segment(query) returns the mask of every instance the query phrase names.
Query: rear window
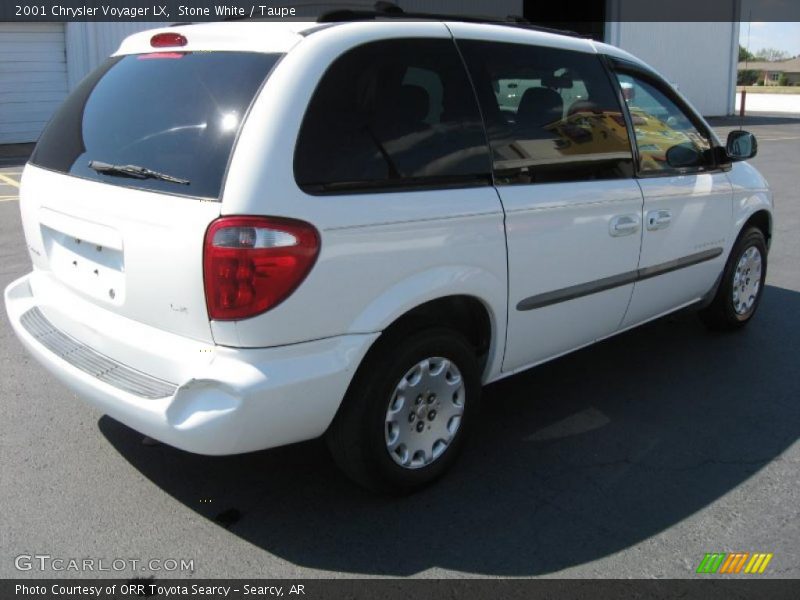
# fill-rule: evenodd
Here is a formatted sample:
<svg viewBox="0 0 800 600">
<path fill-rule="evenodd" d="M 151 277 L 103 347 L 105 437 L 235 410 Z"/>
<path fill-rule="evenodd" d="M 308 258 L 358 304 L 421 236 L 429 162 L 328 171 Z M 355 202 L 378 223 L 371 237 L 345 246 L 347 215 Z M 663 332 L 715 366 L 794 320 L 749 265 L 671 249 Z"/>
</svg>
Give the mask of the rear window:
<svg viewBox="0 0 800 600">
<path fill-rule="evenodd" d="M 110 184 L 173 194 L 218 199 L 233 143 L 252 100 L 266 77 L 281 55 L 243 52 L 162 52 L 112 58 L 88 77 L 73 91 L 45 129 L 31 158 L 33 164 L 48 169 Z M 190 182 L 186 184 L 121 174 L 103 173 L 89 167 L 90 160 L 112 165 L 141 167 Z"/>
</svg>

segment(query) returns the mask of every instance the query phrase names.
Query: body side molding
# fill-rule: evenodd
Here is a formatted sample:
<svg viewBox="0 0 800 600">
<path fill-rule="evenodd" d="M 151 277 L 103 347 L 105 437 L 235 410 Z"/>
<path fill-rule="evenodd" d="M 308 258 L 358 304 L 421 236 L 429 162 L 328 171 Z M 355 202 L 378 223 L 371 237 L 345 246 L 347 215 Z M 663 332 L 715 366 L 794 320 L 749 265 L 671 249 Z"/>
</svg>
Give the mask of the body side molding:
<svg viewBox="0 0 800 600">
<path fill-rule="evenodd" d="M 540 308 L 567 301 L 654 277 L 714 259 L 723 253 L 723 248 L 717 247 L 669 261 L 648 267 L 642 268 L 627 272 L 529 297 L 522 300 L 516 306 L 517 310 L 524 311 Z"/>
</svg>

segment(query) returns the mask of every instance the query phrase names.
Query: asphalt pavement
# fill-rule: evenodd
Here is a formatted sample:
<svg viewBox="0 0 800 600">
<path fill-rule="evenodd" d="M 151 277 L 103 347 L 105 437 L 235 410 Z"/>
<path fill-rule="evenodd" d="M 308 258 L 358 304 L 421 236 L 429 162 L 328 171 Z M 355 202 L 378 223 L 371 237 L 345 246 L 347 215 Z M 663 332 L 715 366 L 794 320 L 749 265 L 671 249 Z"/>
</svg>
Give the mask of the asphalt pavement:
<svg viewBox="0 0 800 600">
<path fill-rule="evenodd" d="M 21 174 L 22 166 L 4 167 L 0 167 L 0 202 L 14 202 L 18 200 L 19 181 Z"/>
<path fill-rule="evenodd" d="M 405 499 L 378 498 L 352 485 L 337 471 L 320 440 L 242 456 L 215 458 L 193 455 L 162 445 L 143 445 L 141 435 L 89 408 L 30 358 L 13 335 L 3 309 L 0 323 L 0 502 L 4 516 L 0 549 L 0 577 L 84 576 L 257 577 L 277 578 L 379 576 L 450 577 L 692 577 L 706 552 L 764 552 L 774 556 L 762 577 L 800 577 L 800 236 L 800 118 L 747 119 L 746 127 L 759 137 L 759 154 L 752 162 L 768 177 L 776 195 L 776 222 L 765 295 L 755 322 L 737 334 L 710 334 L 688 312 L 665 318 L 486 388 L 480 426 L 454 470 L 434 487 Z M 30 269 L 15 199 L 20 166 L 0 168 L 0 285 L 4 286 Z M 192 560 L 191 570 L 167 572 L 138 567 L 109 572 L 17 570 L 18 557 L 38 554 L 64 559 L 131 560 Z M 738 125 L 735 119 L 714 120 L 721 134 Z"/>
</svg>

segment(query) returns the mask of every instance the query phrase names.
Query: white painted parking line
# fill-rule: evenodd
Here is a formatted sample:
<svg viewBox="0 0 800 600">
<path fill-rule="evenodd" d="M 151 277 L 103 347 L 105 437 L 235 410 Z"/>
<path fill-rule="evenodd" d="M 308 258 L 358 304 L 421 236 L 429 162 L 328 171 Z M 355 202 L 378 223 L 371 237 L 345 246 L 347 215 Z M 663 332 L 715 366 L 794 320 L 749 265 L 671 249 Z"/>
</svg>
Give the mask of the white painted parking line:
<svg viewBox="0 0 800 600">
<path fill-rule="evenodd" d="M 0 196 L 0 202 L 14 201 L 19 199 L 18 196 Z"/>
</svg>

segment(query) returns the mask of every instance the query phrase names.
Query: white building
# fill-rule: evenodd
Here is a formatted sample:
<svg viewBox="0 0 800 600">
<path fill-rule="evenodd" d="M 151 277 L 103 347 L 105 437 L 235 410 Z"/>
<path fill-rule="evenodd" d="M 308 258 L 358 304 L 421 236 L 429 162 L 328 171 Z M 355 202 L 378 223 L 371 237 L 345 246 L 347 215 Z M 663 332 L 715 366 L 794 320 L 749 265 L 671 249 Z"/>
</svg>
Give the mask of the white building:
<svg viewBox="0 0 800 600">
<path fill-rule="evenodd" d="M 124 22 L 30 23 L 0 23 L 0 144 L 34 142 L 52 113 L 76 84 L 115 50 L 124 37 L 137 31 L 163 25 L 159 23 Z M 564 27 L 594 35 L 631 52 L 652 65 L 678 87 L 702 113 L 708 116 L 732 114 L 734 110 L 739 25 L 736 10 L 737 2 L 732 2 L 731 21 L 706 23 L 689 22 L 669 23 L 625 22 L 624 3 L 638 0 L 607 0 L 598 13 L 603 20 L 595 23 L 562 23 Z M 536 3 L 521 0 L 405 0 L 396 2 L 407 11 L 477 14 L 501 17 L 518 14 L 536 22 Z"/>
</svg>

